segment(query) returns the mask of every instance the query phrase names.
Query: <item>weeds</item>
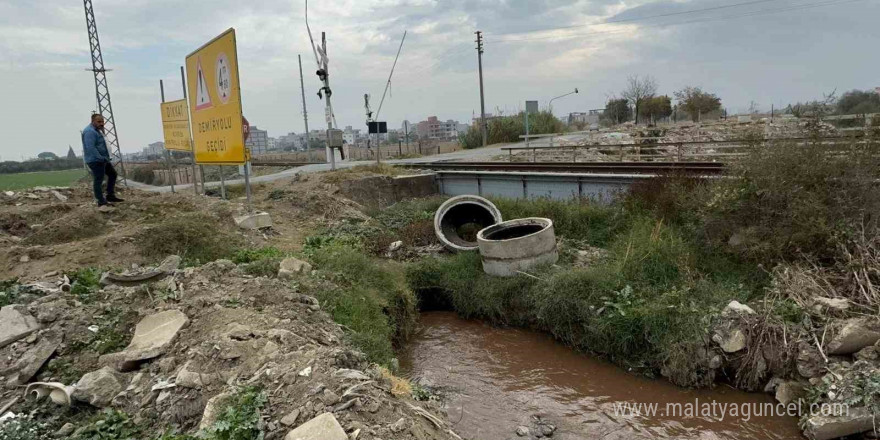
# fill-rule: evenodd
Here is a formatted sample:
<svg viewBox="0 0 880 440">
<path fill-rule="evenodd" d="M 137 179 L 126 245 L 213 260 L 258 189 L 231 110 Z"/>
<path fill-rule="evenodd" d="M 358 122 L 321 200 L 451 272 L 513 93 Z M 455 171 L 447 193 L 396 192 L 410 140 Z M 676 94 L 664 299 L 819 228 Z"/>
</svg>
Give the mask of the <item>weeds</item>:
<svg viewBox="0 0 880 440">
<path fill-rule="evenodd" d="M 29 415 L 25 414 L 5 421 L 0 422 L 0 440 L 54 440 L 53 431 L 48 424 Z"/>
<path fill-rule="evenodd" d="M 145 229 L 138 233 L 135 241 L 141 254 L 148 257 L 163 258 L 168 255 L 180 255 L 186 265 L 190 266 L 208 262 L 231 256 L 240 242 L 240 238 L 219 226 L 220 219 L 211 215 L 196 213 L 187 213 L 168 218 L 156 225 Z"/>
<path fill-rule="evenodd" d="M 529 217 L 543 217 L 553 219 L 555 233 L 568 239 L 582 240 L 594 246 L 606 246 L 626 223 L 625 212 L 616 206 L 603 206 L 587 201 L 575 201 L 571 202 L 546 199 L 525 200 L 501 199 L 491 200 L 501 212 L 504 219 L 511 219 Z"/>
<path fill-rule="evenodd" d="M 267 402 L 267 395 L 258 387 L 248 387 L 241 390 L 225 401 L 220 415 L 215 423 L 204 432 L 203 438 L 214 440 L 255 440 L 264 438 L 263 423 L 261 417 L 261 411 Z"/>
<path fill-rule="evenodd" d="M 244 270 L 248 275 L 271 277 L 277 275 L 279 269 L 280 263 L 287 255 L 276 247 L 265 247 L 257 249 L 240 249 L 233 254 L 232 261 L 237 264 L 245 264 Z"/>
<path fill-rule="evenodd" d="M 69 346 L 71 351 L 78 352 L 87 349 L 93 350 L 100 354 L 106 354 L 119 351 L 126 347 L 129 339 L 128 334 L 128 324 L 133 320 L 135 313 L 129 310 L 124 316 L 122 310 L 116 308 L 112 308 L 97 316 L 97 324 L 90 329 L 92 336 L 86 341 L 79 340 L 71 342 Z"/>
<path fill-rule="evenodd" d="M 394 356 L 392 343 L 406 340 L 414 329 L 416 316 L 416 301 L 412 292 L 407 288 L 404 276 L 398 266 L 391 264 L 379 264 L 357 249 L 339 243 L 324 243 L 320 248 L 314 249 L 311 259 L 318 269 L 328 276 L 334 287 L 316 289 L 314 294 L 321 302 L 322 306 L 336 321 L 350 329 L 349 338 L 371 361 L 387 365 Z"/>
<path fill-rule="evenodd" d="M 123 412 L 112 409 L 105 409 L 93 417 L 88 424 L 73 438 L 76 440 L 134 440 L 142 438 L 142 430 Z"/>
<path fill-rule="evenodd" d="M 87 304 L 93 302 L 96 293 L 100 288 L 100 280 L 102 272 L 99 268 L 82 268 L 68 275 L 71 283 L 71 288 L 70 292 L 80 301 Z"/>
</svg>

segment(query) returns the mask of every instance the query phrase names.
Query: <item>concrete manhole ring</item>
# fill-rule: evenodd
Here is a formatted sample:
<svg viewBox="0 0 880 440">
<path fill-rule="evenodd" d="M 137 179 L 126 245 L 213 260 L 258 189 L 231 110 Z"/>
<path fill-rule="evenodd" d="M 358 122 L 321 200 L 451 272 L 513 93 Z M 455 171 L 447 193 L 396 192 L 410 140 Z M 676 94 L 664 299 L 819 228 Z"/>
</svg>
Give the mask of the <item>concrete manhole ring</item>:
<svg viewBox="0 0 880 440">
<path fill-rule="evenodd" d="M 464 195 L 451 198 L 442 204 L 435 213 L 434 222 L 435 234 L 443 245 L 448 249 L 454 251 L 473 251 L 478 249 L 477 234 L 480 230 L 498 223 L 502 221 L 501 213 L 493 203 L 483 197 L 472 195 Z"/>
</svg>

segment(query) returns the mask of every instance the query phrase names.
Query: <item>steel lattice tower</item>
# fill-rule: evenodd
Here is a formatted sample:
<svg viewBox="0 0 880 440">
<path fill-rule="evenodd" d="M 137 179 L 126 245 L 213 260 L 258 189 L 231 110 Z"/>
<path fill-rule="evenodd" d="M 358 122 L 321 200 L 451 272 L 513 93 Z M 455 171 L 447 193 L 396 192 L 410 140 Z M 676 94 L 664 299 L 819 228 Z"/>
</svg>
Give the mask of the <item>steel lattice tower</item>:
<svg viewBox="0 0 880 440">
<path fill-rule="evenodd" d="M 90 70 L 94 73 L 97 108 L 96 112 L 102 115 L 105 120 L 105 127 L 104 134 L 108 149 L 118 165 L 123 182 L 127 184 L 124 165 L 119 143 L 107 80 L 105 67 L 100 45 L 95 17 L 91 0 L 84 0 L 85 16 L 91 52 L 92 66 Z"/>
</svg>

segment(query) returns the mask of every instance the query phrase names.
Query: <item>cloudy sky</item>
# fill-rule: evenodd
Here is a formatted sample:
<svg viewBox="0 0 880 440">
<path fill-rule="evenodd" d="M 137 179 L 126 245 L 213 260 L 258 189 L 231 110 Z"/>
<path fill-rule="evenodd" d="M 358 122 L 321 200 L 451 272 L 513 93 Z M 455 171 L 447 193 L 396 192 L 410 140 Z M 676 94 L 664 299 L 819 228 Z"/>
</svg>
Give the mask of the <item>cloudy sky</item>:
<svg viewBox="0 0 880 440">
<path fill-rule="evenodd" d="M 603 107 L 607 97 L 620 92 L 628 75 L 654 75 L 663 94 L 694 84 L 719 95 L 730 112 L 745 110 L 753 100 L 763 108 L 818 97 L 832 90 L 871 89 L 880 85 L 880 24 L 880 0 L 311 0 L 309 18 L 313 32 L 327 31 L 334 105 L 339 125 L 364 126 L 363 93 L 370 93 L 376 110 L 403 31 L 409 32 L 380 117 L 396 129 L 404 119 L 416 122 L 430 115 L 466 122 L 480 110 L 474 30 L 485 32 L 484 70 L 487 112 L 515 112 L 526 99 L 537 99 L 544 108 L 551 98 L 578 87 L 582 93 L 554 102 L 556 115 Z M 188 0 L 93 0 L 105 59 L 122 150 L 136 151 L 162 137 L 159 109 L 159 79 L 165 80 L 167 100 L 182 98 L 179 70 L 187 54 L 231 26 L 237 30 L 244 114 L 272 137 L 303 130 L 297 54 L 302 55 L 311 128 L 323 125 L 323 106 L 315 94 L 320 86 L 304 22 L 304 0 Z M 0 160 L 18 160 L 45 151 L 66 152 L 68 143 L 79 149 L 79 132 L 96 106 L 88 43 L 81 0 L 0 0 L 0 90 L 2 94 Z"/>
</svg>

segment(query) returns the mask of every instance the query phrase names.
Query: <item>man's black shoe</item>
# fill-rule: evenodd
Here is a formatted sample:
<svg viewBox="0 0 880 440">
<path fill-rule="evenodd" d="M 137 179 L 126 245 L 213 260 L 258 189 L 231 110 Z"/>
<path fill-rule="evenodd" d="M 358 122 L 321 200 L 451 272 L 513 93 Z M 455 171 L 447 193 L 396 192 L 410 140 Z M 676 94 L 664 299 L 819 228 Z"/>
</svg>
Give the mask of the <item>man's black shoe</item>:
<svg viewBox="0 0 880 440">
<path fill-rule="evenodd" d="M 107 206 L 108 206 L 108 202 L 98 202 L 97 205 L 98 207 Z"/>
<path fill-rule="evenodd" d="M 110 197 L 107 197 L 107 201 L 111 203 L 117 203 L 124 202 L 124 200 L 114 196 Z"/>
</svg>

